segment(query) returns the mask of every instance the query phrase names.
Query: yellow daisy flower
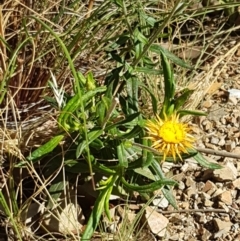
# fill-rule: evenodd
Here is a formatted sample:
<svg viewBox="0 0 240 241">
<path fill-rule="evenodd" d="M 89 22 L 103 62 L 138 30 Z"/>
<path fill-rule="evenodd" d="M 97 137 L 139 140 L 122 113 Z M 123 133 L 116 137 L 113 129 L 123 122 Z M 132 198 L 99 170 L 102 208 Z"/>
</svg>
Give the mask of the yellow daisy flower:
<svg viewBox="0 0 240 241">
<path fill-rule="evenodd" d="M 186 123 L 181 123 L 179 120 L 179 116 L 175 113 L 168 117 L 166 117 L 163 121 L 158 115 L 154 121 L 148 120 L 146 123 L 146 129 L 148 132 L 149 137 L 146 137 L 152 141 L 152 147 L 163 154 L 163 160 L 164 162 L 167 156 L 172 156 L 175 162 L 177 155 L 182 161 L 181 153 L 188 153 L 187 148 L 193 148 L 193 144 L 196 139 L 188 133 L 192 130 Z"/>
</svg>

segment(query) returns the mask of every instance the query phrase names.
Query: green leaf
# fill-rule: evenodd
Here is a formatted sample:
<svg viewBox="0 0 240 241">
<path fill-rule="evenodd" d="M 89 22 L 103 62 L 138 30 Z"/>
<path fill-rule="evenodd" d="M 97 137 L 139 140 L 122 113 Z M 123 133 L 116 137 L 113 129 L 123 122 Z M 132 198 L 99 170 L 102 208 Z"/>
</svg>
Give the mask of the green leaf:
<svg viewBox="0 0 240 241">
<path fill-rule="evenodd" d="M 151 98 L 153 111 L 154 114 L 157 114 L 158 110 L 158 101 L 154 94 L 152 93 L 150 89 L 141 83 L 140 85 L 143 89 L 149 93 Z"/>
<path fill-rule="evenodd" d="M 52 139 L 34 151 L 27 157 L 28 162 L 29 161 L 33 161 L 31 162 L 38 160 L 38 159 L 46 154 L 47 154 L 54 150 L 57 145 L 63 140 L 64 136 L 65 135 L 59 135 L 52 138 Z"/>
<path fill-rule="evenodd" d="M 138 125 L 137 125 L 129 132 L 125 133 L 121 135 L 119 135 L 115 138 L 118 139 L 130 139 L 135 138 L 138 134 L 142 132 L 142 128 Z"/>
<path fill-rule="evenodd" d="M 199 152 L 198 154 L 194 156 L 194 159 L 202 166 L 209 169 L 221 169 L 222 167 L 221 165 L 214 163 L 210 162 L 203 157 Z"/>
<path fill-rule="evenodd" d="M 159 180 L 147 185 L 143 185 L 141 186 L 130 184 L 122 177 L 121 180 L 122 184 L 127 188 L 130 190 L 135 191 L 142 193 L 154 192 L 154 191 L 158 190 L 164 186 L 165 185 L 175 185 L 178 183 L 174 181 L 169 179 L 163 179 Z"/>
<path fill-rule="evenodd" d="M 88 148 L 88 145 L 95 140 L 101 135 L 102 135 L 103 131 L 102 129 L 98 130 L 94 130 L 88 133 L 87 136 L 88 140 L 84 140 L 77 146 L 76 153 L 76 158 L 80 158 L 79 157 L 86 148 Z"/>
<path fill-rule="evenodd" d="M 151 75 L 161 75 L 163 73 L 162 70 L 160 70 L 148 67 L 136 67 L 135 70 L 136 72 L 143 73 Z"/>
<path fill-rule="evenodd" d="M 108 217 L 110 217 L 109 210 L 109 198 L 114 184 L 117 180 L 119 176 L 117 175 L 115 175 L 104 189 L 102 189 L 96 201 L 95 202 L 94 207 L 91 214 L 86 227 L 81 238 L 81 240 L 84 240 L 89 241 L 91 238 L 99 223 L 100 218 L 104 210 L 106 211 Z"/>
<path fill-rule="evenodd" d="M 175 83 L 174 79 L 173 72 L 169 63 L 166 57 L 162 52 L 161 55 L 161 56 L 164 79 L 164 98 L 162 110 L 161 109 L 160 115 L 162 119 L 165 119 L 165 115 L 170 115 L 174 110 L 174 105 L 171 104 L 171 102 L 175 94 Z"/>
<path fill-rule="evenodd" d="M 173 73 L 173 71 L 169 62 L 166 57 L 163 53 L 161 53 L 161 57 L 164 79 L 164 83 L 165 97 L 167 100 L 171 100 L 174 96 L 175 92 L 175 83 Z"/>
<path fill-rule="evenodd" d="M 185 110 L 180 110 L 176 112 L 179 114 L 180 118 L 183 116 L 189 115 L 200 116 L 207 116 L 207 113 L 199 111 Z"/>
<path fill-rule="evenodd" d="M 163 54 L 172 61 L 176 64 L 182 67 L 190 69 L 194 69 L 193 67 L 188 64 L 184 61 L 179 58 L 175 55 L 166 49 L 161 46 L 161 45 L 154 44 L 148 49 L 151 51 L 158 54 Z"/>
<path fill-rule="evenodd" d="M 99 123 L 101 126 L 105 118 L 106 113 L 110 106 L 112 101 L 111 100 L 111 99 L 105 96 L 102 96 L 101 101 L 98 103 L 97 104 L 96 108 L 98 116 L 99 116 L 99 122 L 101 123 Z"/>
<path fill-rule="evenodd" d="M 139 28 L 135 28 L 134 33 L 133 31 L 134 38 L 140 41 L 141 43 L 146 44 L 148 43 L 148 39 L 137 29 Z"/>
<path fill-rule="evenodd" d="M 70 173 L 89 173 L 89 166 L 87 163 L 75 160 L 67 160 L 65 163 L 65 170 Z M 92 163 L 92 168 L 95 173 L 99 173 L 105 175 L 111 175 L 115 174 L 117 169 L 119 168 L 118 166 L 112 167 L 106 167 L 105 165 L 101 164 L 97 163 Z"/>
<path fill-rule="evenodd" d="M 141 168 L 135 168 L 134 171 L 135 172 L 153 181 L 156 181 L 156 178 L 155 177 L 149 169 L 148 167 L 145 167 Z"/>
<path fill-rule="evenodd" d="M 117 154 L 119 162 L 119 166 L 122 167 L 127 168 L 128 166 L 128 162 L 127 157 L 125 151 L 125 149 L 123 143 L 121 143 L 121 144 L 117 146 Z"/>
<path fill-rule="evenodd" d="M 128 106 L 127 113 L 132 114 L 138 112 L 138 103 L 139 105 L 138 96 L 139 81 L 136 76 L 131 76 L 133 77 L 128 78 L 126 83 L 127 93 L 128 97 L 127 95 Z"/>
<path fill-rule="evenodd" d="M 22 241 L 23 240 L 22 237 L 23 236 L 20 227 L 19 229 L 19 224 L 16 220 L 16 217 L 15 217 L 13 212 L 12 211 L 9 207 L 9 200 L 6 200 L 5 198 L 6 194 L 3 194 L 2 190 L 0 190 L 0 199 L 1 209 L 2 209 L 4 213 L 8 218 L 11 223 L 12 228 L 16 236 L 15 236 L 18 240 Z"/>
<path fill-rule="evenodd" d="M 165 186 L 162 188 L 162 192 L 165 197 L 172 206 L 176 209 L 178 209 L 177 205 L 176 200 L 170 187 L 171 186 Z M 158 180 L 160 179 L 160 180 L 165 178 L 163 171 L 161 169 L 159 162 L 158 162 L 154 159 L 151 164 L 152 169 L 153 169 L 156 174 L 155 178 Z"/>
<path fill-rule="evenodd" d="M 93 209 L 89 219 L 86 227 L 81 238 L 81 240 L 84 240 L 89 241 L 98 225 L 99 221 L 104 209 L 106 200 L 105 200 L 108 194 L 108 188 L 104 188 L 100 193 L 96 201 L 95 201 Z"/>
<path fill-rule="evenodd" d="M 97 89 L 96 88 L 96 82 L 93 76 L 93 73 L 91 72 L 90 71 L 87 75 L 87 79 L 86 86 L 88 91 L 91 90 Z"/>
<path fill-rule="evenodd" d="M 85 93 L 81 98 L 79 94 L 75 94 L 67 103 L 65 107 L 63 109 L 58 119 L 59 125 L 67 131 L 75 130 L 75 126 L 73 126 L 72 121 L 72 116 L 74 116 L 74 112 L 77 110 L 79 110 L 81 105 L 86 105 L 87 101 L 88 101 L 95 96 L 96 96 L 97 93 L 101 93 L 106 91 L 106 87 L 99 87 L 92 90 L 91 90 L 86 93 Z"/>
<path fill-rule="evenodd" d="M 181 153 L 181 156 L 183 160 L 186 159 L 187 159 L 196 155 L 197 155 L 198 152 L 196 150 L 192 149 L 191 149 L 187 151 L 189 152 L 187 153 Z M 171 156 L 167 157 L 166 156 L 166 161 L 170 162 L 174 162 L 181 161 L 181 159 L 177 156 L 176 155 L 176 160 L 173 160 L 175 159 Z"/>
<path fill-rule="evenodd" d="M 90 143 L 90 147 L 95 149 L 98 150 L 102 149 L 104 147 L 104 143 L 98 138 L 94 140 Z"/>
<path fill-rule="evenodd" d="M 131 114 L 127 116 L 126 117 L 124 120 L 117 122 L 113 124 L 111 124 L 107 126 L 106 126 L 105 130 L 107 131 L 115 127 L 127 124 L 131 122 L 140 115 L 139 111 L 138 113 Z"/>
<path fill-rule="evenodd" d="M 68 181 L 67 180 L 63 181 L 63 179 L 62 175 L 61 175 L 57 177 L 57 179 L 62 178 L 59 180 L 54 180 L 54 183 L 50 186 L 49 190 L 48 190 L 51 196 L 51 197 L 48 202 L 47 207 L 47 208 L 51 208 L 55 205 L 53 204 L 56 203 L 60 197 L 68 183 Z"/>
<path fill-rule="evenodd" d="M 175 109 L 176 111 L 183 106 L 188 99 L 190 95 L 194 92 L 194 90 L 184 89 L 183 94 L 181 94 L 178 98 L 174 99 L 174 103 Z"/>
</svg>

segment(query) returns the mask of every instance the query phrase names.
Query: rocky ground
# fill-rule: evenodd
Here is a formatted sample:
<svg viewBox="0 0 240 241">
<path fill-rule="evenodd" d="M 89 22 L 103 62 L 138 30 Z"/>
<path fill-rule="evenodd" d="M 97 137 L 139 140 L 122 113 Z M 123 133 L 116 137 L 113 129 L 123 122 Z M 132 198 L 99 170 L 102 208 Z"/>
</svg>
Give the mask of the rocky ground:
<svg viewBox="0 0 240 241">
<path fill-rule="evenodd" d="M 179 209 L 176 211 L 160 193 L 146 209 L 140 219 L 141 229 L 137 231 L 138 235 L 136 239 L 140 240 L 157 241 L 155 240 L 173 241 L 205 241 L 209 240 L 224 241 L 240 241 L 240 37 L 236 36 L 230 36 L 223 42 L 219 39 L 215 41 L 216 50 L 209 60 L 205 64 L 190 84 L 190 87 L 195 85 L 196 92 L 193 96 L 192 103 L 198 98 L 198 107 L 196 108 L 209 114 L 205 117 L 198 117 L 192 120 L 192 125 L 197 141 L 196 146 L 208 160 L 222 165 L 223 169 L 213 170 L 205 169 L 198 165 L 196 161 L 192 158 L 185 160 L 184 163 L 175 164 L 165 162 L 162 167 L 165 175 L 172 178 L 178 182 L 179 186 L 173 189 L 173 192 L 177 201 Z M 136 218 L 136 214 L 140 212 L 142 204 L 127 204 L 129 211 L 125 212 L 119 206 L 115 207 L 115 218 L 117 215 L 117 220 L 127 218 L 129 225 L 133 223 Z M 118 236 L 115 240 L 126 240 L 124 239 L 119 239 L 119 235 L 113 235 L 111 237 Z M 99 238 L 95 238 L 94 241 L 106 240 Z M 202 77 L 206 78 L 206 81 L 201 80 Z M 132 240 L 136 240 L 134 234 Z"/>
<path fill-rule="evenodd" d="M 240 241 L 240 38 L 237 33 L 233 35 L 223 34 L 216 38 L 207 51 L 207 59 L 200 65 L 188 87 L 196 90 L 190 101 L 191 108 L 200 110 L 208 113 L 207 117 L 198 117 L 191 121 L 197 141 L 196 146 L 205 156 L 209 161 L 221 164 L 224 168 L 216 170 L 208 170 L 199 166 L 194 159 L 190 158 L 179 164 L 164 163 L 162 168 L 166 176 L 171 177 L 179 183 L 173 190 L 179 209 L 175 210 L 160 193 L 145 210 L 141 219 L 140 229 L 135 228 L 135 232 L 128 230 L 144 204 L 131 202 L 127 204 L 128 210 L 127 214 L 119 204 L 112 209 L 114 218 L 117 222 L 106 227 L 106 231 L 95 235 L 92 241 L 109 240 L 124 240 L 171 241 L 204 241 L 208 240 L 225 241 Z M 6 236 L 14 232 L 7 231 L 8 227 L 4 215 L 0 224 L 3 228 L 4 234 L 0 236 L 0 240 L 8 240 Z M 68 240 L 62 237 L 57 240 Z M 127 226 L 123 232 L 123 225 Z M 123 233 L 129 231 L 129 235 Z"/>
<path fill-rule="evenodd" d="M 212 154 L 204 154 L 209 161 L 216 162 L 222 165 L 222 169 L 212 171 L 202 168 L 192 159 L 187 160 L 183 165 L 177 166 L 167 163 L 162 166 L 165 173 L 172 173 L 174 179 L 179 182 L 179 186 L 174 191 L 177 200 L 179 205 L 179 210 L 176 211 L 163 200 L 158 204 L 160 213 L 167 219 L 168 224 L 166 228 L 166 232 L 161 234 L 160 240 L 179 241 L 183 240 L 192 241 L 198 240 L 239 241 L 240 239 L 240 131 L 240 37 L 234 37 L 229 40 L 221 47 L 221 51 L 209 62 L 209 66 L 215 66 L 213 74 L 210 78 L 214 79 L 208 87 L 204 96 L 200 104 L 199 109 L 208 113 L 208 116 L 196 118 L 193 122 L 198 140 L 196 146 L 205 152 L 210 151 L 208 149 L 215 150 L 218 155 Z M 232 153 L 234 158 L 229 157 Z M 166 225 L 162 223 L 162 228 Z"/>
</svg>

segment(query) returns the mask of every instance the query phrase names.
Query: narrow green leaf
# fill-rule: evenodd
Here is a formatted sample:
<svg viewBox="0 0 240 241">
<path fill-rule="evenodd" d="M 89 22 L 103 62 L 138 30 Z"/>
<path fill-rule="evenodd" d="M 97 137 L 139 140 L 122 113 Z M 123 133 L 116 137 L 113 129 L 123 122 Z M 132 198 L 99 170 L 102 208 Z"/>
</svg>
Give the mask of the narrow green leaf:
<svg viewBox="0 0 240 241">
<path fill-rule="evenodd" d="M 177 205 L 176 200 L 170 187 L 171 186 L 164 186 L 162 189 L 163 194 L 170 204 L 176 209 L 178 209 Z M 160 180 L 165 178 L 163 171 L 161 169 L 159 162 L 157 162 L 154 158 L 151 164 L 152 169 L 153 169 L 156 174 L 156 176 L 155 176 L 158 181 L 160 178 Z"/>
<path fill-rule="evenodd" d="M 105 131 L 107 131 L 115 127 L 127 124 L 131 122 L 140 115 L 139 111 L 138 113 L 136 113 L 126 116 L 127 117 L 123 120 L 110 125 L 106 126 Z"/>
<path fill-rule="evenodd" d="M 151 67 L 152 68 L 148 67 L 136 67 L 135 70 L 136 72 L 143 73 L 151 75 L 161 75 L 163 73 L 162 70 L 155 69 Z"/>
<path fill-rule="evenodd" d="M 173 75 L 173 71 L 169 62 L 166 57 L 162 52 L 161 54 L 161 58 L 164 78 L 164 82 L 165 98 L 169 100 L 170 100 L 174 97 L 175 91 L 175 83 Z"/>
<path fill-rule="evenodd" d="M 128 107 L 127 113 L 132 114 L 138 112 L 138 95 L 139 81 L 137 77 L 133 76 L 127 78 L 126 85 L 128 97 L 127 95 Z"/>
<path fill-rule="evenodd" d="M 90 132 L 86 135 L 89 135 L 87 136 L 88 140 L 82 140 L 82 142 L 77 146 L 76 153 L 76 158 L 79 158 L 80 156 L 87 147 L 88 149 L 88 145 L 100 136 L 103 132 L 103 130 L 101 129 L 99 130 L 94 130 Z"/>
<path fill-rule="evenodd" d="M 127 188 L 130 190 L 136 191 L 141 193 L 142 192 L 144 193 L 149 192 L 153 192 L 161 188 L 165 185 L 175 185 L 178 183 L 174 181 L 169 179 L 163 179 L 159 180 L 147 185 L 137 186 L 138 185 L 129 184 L 122 176 L 121 180 L 122 184 Z"/>
<path fill-rule="evenodd" d="M 188 99 L 190 95 L 195 91 L 193 90 L 185 89 L 181 95 L 175 99 L 174 100 L 175 111 L 178 111 L 185 103 Z"/>
<path fill-rule="evenodd" d="M 198 154 L 194 156 L 194 159 L 202 166 L 209 169 L 221 169 L 222 167 L 222 166 L 216 163 L 214 163 L 210 162 L 203 157 L 199 152 Z"/>
<path fill-rule="evenodd" d="M 187 115 L 202 116 L 207 116 L 208 114 L 204 112 L 199 111 L 185 110 L 180 110 L 176 112 L 178 113 L 180 117 Z"/>
<path fill-rule="evenodd" d="M 88 221 L 87 225 L 81 238 L 82 241 L 84 240 L 89 241 L 91 238 L 99 223 L 100 218 L 104 210 L 106 211 L 108 217 L 110 218 L 109 207 L 109 198 L 111 194 L 114 183 L 116 182 L 119 177 L 117 174 L 113 176 L 110 183 L 108 183 L 106 187 L 101 191 L 96 201 L 95 202 L 94 207 L 92 211 L 91 215 Z"/>
<path fill-rule="evenodd" d="M 104 210 L 107 217 L 109 221 L 111 221 L 111 217 L 109 209 L 109 200 L 113 189 L 113 185 L 111 185 L 108 187 L 108 191 L 106 195 L 104 206 Z"/>
<path fill-rule="evenodd" d="M 56 136 L 46 143 L 31 153 L 27 158 L 28 161 L 32 161 L 32 162 L 37 160 L 44 155 L 49 153 L 54 150 L 57 145 L 63 140 L 64 136 L 65 135 L 60 135 Z"/>
<path fill-rule="evenodd" d="M 135 138 L 141 131 L 142 133 L 142 128 L 140 126 L 136 125 L 130 132 L 125 133 L 121 135 L 119 135 L 115 138 L 118 139 L 118 138 L 121 139 L 130 139 Z"/>
<path fill-rule="evenodd" d="M 139 28 L 135 28 L 134 33 L 133 34 L 135 39 L 140 41 L 141 43 L 146 44 L 148 43 L 148 39 L 137 29 Z"/>
<path fill-rule="evenodd" d="M 101 126 L 105 118 L 107 111 L 108 110 L 110 106 L 112 101 L 111 100 L 111 99 L 105 96 L 102 96 L 101 99 L 102 100 L 98 103 L 97 103 L 96 107 L 97 113 L 99 117 L 99 122 L 101 123 L 99 123 Z"/>
<path fill-rule="evenodd" d="M 58 199 L 61 195 L 68 182 L 65 180 L 64 182 L 61 175 L 61 179 L 59 181 L 55 180 L 54 179 L 54 183 L 50 186 L 49 190 L 48 190 L 51 196 L 51 197 L 48 202 L 47 207 L 48 208 L 52 208 L 55 202 L 57 202 Z"/>
<path fill-rule="evenodd" d="M 117 154 L 119 162 L 119 166 L 126 168 L 128 167 L 128 162 L 127 157 L 125 151 L 125 149 L 123 143 L 121 143 L 121 144 L 117 146 Z"/>
<path fill-rule="evenodd" d="M 78 161 L 76 160 L 67 160 L 65 163 L 65 170 L 70 173 L 89 173 L 89 166 L 87 163 Z M 118 166 L 112 167 L 106 167 L 105 165 L 97 163 L 92 163 L 92 168 L 95 173 L 99 173 L 105 175 L 112 175 L 116 173 L 116 171 L 119 167 Z"/>
<path fill-rule="evenodd" d="M 166 49 L 161 46 L 161 45 L 154 44 L 148 49 L 151 51 L 158 54 L 162 54 L 162 53 L 168 58 L 176 64 L 182 67 L 190 69 L 193 69 L 193 67 L 188 64 L 184 61 L 179 58 L 175 55 Z"/>
<path fill-rule="evenodd" d="M 84 240 L 89 241 L 91 238 L 98 225 L 99 221 L 104 209 L 105 201 L 106 197 L 108 194 L 108 188 L 104 188 L 100 193 L 95 203 L 91 214 L 86 227 L 81 238 L 81 240 Z"/>
<path fill-rule="evenodd" d="M 172 105 L 171 101 L 172 101 L 175 94 L 175 83 L 174 79 L 173 72 L 169 63 L 166 57 L 162 52 L 161 54 L 161 62 L 163 70 L 164 80 L 164 99 L 162 108 L 160 114 L 161 118 L 164 119 L 165 117 L 165 115 L 170 115 L 174 110 L 174 105 Z"/>
<path fill-rule="evenodd" d="M 18 224 L 16 220 L 13 216 L 13 215 L 12 211 L 9 208 L 9 201 L 10 200 L 6 201 L 5 196 L 2 192 L 2 190 L 0 190 L 0 200 L 1 208 L 9 219 L 9 222 L 11 222 L 11 225 L 15 233 L 17 239 L 21 240 L 20 241 L 24 240 L 22 238 L 22 231 L 19 226 L 19 222 Z"/>
<path fill-rule="evenodd" d="M 156 178 L 155 177 L 149 169 L 148 167 L 145 167 L 141 168 L 135 168 L 134 171 L 135 172 L 153 181 L 156 181 Z"/>
<path fill-rule="evenodd" d="M 158 101 L 154 94 L 152 93 L 150 89 L 143 84 L 141 83 L 140 85 L 143 89 L 149 93 L 151 98 L 153 111 L 154 114 L 157 114 L 158 110 Z"/>
<path fill-rule="evenodd" d="M 91 72 L 90 71 L 87 75 L 87 79 L 86 86 L 88 91 L 91 90 L 93 90 L 97 88 L 96 86 L 96 82 L 93 76 L 93 73 Z"/>
</svg>

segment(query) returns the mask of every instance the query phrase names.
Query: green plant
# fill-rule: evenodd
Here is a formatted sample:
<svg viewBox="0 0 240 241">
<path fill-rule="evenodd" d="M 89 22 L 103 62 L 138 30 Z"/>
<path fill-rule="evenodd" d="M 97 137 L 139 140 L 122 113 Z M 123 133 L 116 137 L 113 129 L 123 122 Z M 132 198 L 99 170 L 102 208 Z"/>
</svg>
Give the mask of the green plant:
<svg viewBox="0 0 240 241">
<path fill-rule="evenodd" d="M 138 34 L 119 36 L 119 39 L 124 38 L 126 46 L 130 45 L 131 52 L 134 56 L 132 65 L 126 58 L 126 54 L 118 55 L 111 53 L 113 58 L 118 62 L 117 67 L 112 70 L 106 78 L 104 86 L 98 86 L 91 73 L 84 76 L 80 73 L 75 71 L 67 50 L 62 43 L 60 38 L 56 37 L 63 49 L 75 76 L 75 94 L 67 101 L 58 118 L 60 133 L 48 142 L 31 153 L 27 160 L 33 163 L 49 153 L 58 152 L 57 146 L 64 138 L 66 144 L 71 139 L 75 139 L 70 148 L 66 149 L 64 153 L 64 163 L 66 174 L 90 173 L 94 185 L 99 194 L 97 198 L 86 228 L 82 235 L 82 240 L 89 240 L 97 226 L 103 211 L 109 218 L 109 198 L 114 188 L 118 191 L 119 195 L 130 195 L 134 190 L 148 199 L 154 191 L 161 188 L 164 194 L 171 204 L 177 209 L 177 205 L 169 187 L 178 183 L 165 178 L 157 159 L 171 161 L 171 156 L 162 157 L 164 155 L 151 147 L 151 142 L 146 139 L 145 126 L 145 119 L 138 107 L 138 90 L 147 91 L 147 87 L 138 78 L 138 64 L 140 60 L 146 67 L 146 48 L 150 51 L 160 54 L 162 62 L 162 71 L 164 76 L 165 94 L 162 110 L 158 111 L 155 96 L 148 91 L 152 103 L 154 115 L 158 115 L 162 118 L 169 116 L 176 112 L 181 116 L 189 114 L 203 115 L 204 113 L 181 109 L 183 105 L 188 98 L 192 91 L 186 89 L 181 96 L 175 99 L 175 81 L 173 77 L 173 72 L 167 58 L 188 68 L 189 66 L 160 46 L 150 44 L 142 34 Z M 202 165 L 211 168 L 220 168 L 219 165 L 209 163 L 193 150 L 187 150 L 185 154 L 177 153 L 182 159 L 191 156 L 195 156 L 197 161 Z M 95 183 L 93 173 L 107 177 Z M 58 194 L 63 189 L 62 180 L 54 191 Z M 52 158 L 50 168 L 56 168 L 57 159 Z M 137 45 L 142 45 L 141 50 L 138 54 Z M 50 32 L 54 34 L 49 27 L 44 25 Z M 147 176 L 148 184 L 144 181 Z M 58 195 L 53 195 L 56 200 Z M 151 63 L 149 58 L 147 63 Z"/>
<path fill-rule="evenodd" d="M 53 90 L 55 99 L 45 95 L 45 99 L 55 106 L 59 114 L 57 118 L 59 127 L 58 132 L 37 149 L 32 151 L 26 159 L 17 165 L 13 163 L 14 168 L 34 166 L 40 161 L 43 166 L 44 177 L 48 178 L 50 173 L 61 170 L 68 180 L 76 178 L 79 174 L 92 179 L 92 184 L 99 194 L 86 228 L 81 239 L 89 240 L 97 226 L 101 215 L 104 210 L 109 217 L 109 197 L 112 192 L 117 192 L 119 196 L 131 196 L 132 192 L 136 191 L 147 199 L 151 198 L 153 191 L 161 188 L 168 201 L 177 209 L 177 204 L 171 192 L 171 186 L 178 184 L 174 181 L 165 178 L 159 164 L 164 160 L 169 161 L 177 161 L 192 156 L 203 166 L 209 168 L 219 168 L 219 166 L 208 162 L 195 150 L 186 148 L 186 153 L 179 152 L 175 157 L 172 152 L 163 153 L 153 147 L 146 130 L 146 124 L 150 117 L 154 121 L 156 116 L 161 118 L 163 122 L 174 114 L 181 116 L 195 114 L 202 115 L 203 113 L 183 109 L 184 104 L 193 92 L 186 88 L 181 95 L 176 96 L 176 82 L 170 61 L 176 65 L 191 71 L 192 67 L 161 46 L 161 44 L 155 44 L 162 38 L 172 38 L 171 23 L 185 21 L 189 13 L 187 5 L 175 0 L 173 9 L 160 14 L 146 12 L 144 8 L 155 3 L 139 1 L 104 1 L 93 13 L 90 18 L 77 21 L 74 17 L 66 21 L 60 20 L 64 12 L 64 6 L 52 23 L 43 18 L 32 16 L 24 18 L 22 31 L 20 35 L 23 39 L 11 51 L 11 57 L 7 67 L 4 72 L 4 80 L 2 84 L 2 100 L 6 98 L 8 84 L 15 81 L 15 68 L 17 60 L 17 55 L 28 49 L 29 45 L 38 49 L 36 58 L 24 65 L 29 72 L 33 71 L 30 67 L 42 59 L 47 63 L 47 57 L 50 52 L 55 56 L 54 61 L 47 67 L 52 69 L 45 76 L 43 71 L 44 80 L 40 83 L 48 83 L 51 75 L 53 81 L 49 84 Z M 97 65 L 104 61 L 109 61 L 111 71 L 105 76 L 103 85 L 96 78 L 96 74 L 91 71 L 78 71 L 79 67 L 77 61 L 89 54 L 83 55 L 88 48 L 90 53 L 104 53 L 98 57 Z M 57 201 L 67 184 L 59 174 L 53 183 L 48 183 L 48 207 L 50 210 L 52 201 Z M 145 79 L 164 75 L 164 96 L 157 96 L 148 88 Z M 62 85 L 64 75 L 73 78 L 70 91 Z M 33 21 L 38 28 L 32 36 L 26 25 Z M 140 102 L 149 102 L 151 107 L 150 113 L 141 109 Z M 62 32 L 54 27 L 64 22 L 68 24 L 64 25 L 67 30 Z M 77 1 L 73 3 L 68 2 L 70 6 L 80 9 Z M 99 180 L 95 179 L 96 175 L 103 177 Z M 19 92 L 25 89 L 20 84 Z M 45 90 L 38 95 L 49 93 Z M 52 53 L 48 43 L 52 43 Z M 195 15 L 204 14 L 202 10 Z M 36 42 L 39 38 L 46 41 L 42 41 Z M 62 160 L 58 161 L 61 154 Z M 36 83 L 41 81 L 35 79 Z"/>
</svg>

